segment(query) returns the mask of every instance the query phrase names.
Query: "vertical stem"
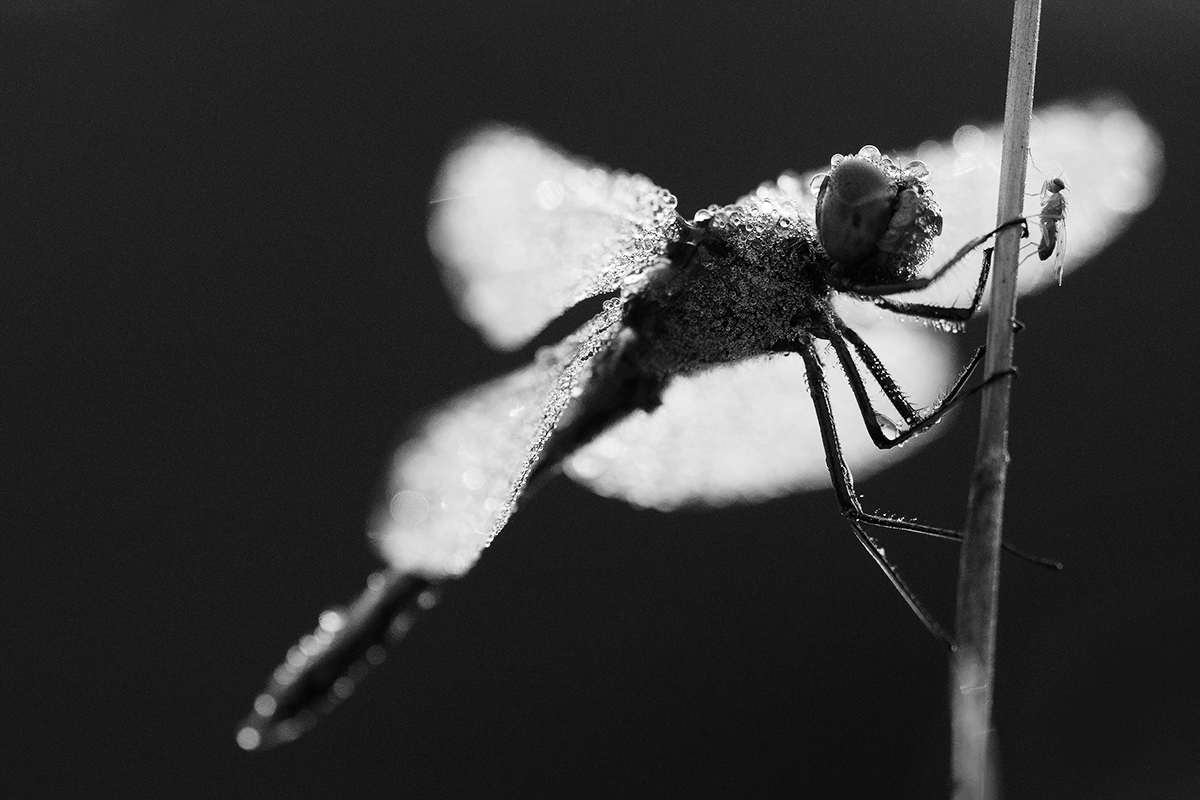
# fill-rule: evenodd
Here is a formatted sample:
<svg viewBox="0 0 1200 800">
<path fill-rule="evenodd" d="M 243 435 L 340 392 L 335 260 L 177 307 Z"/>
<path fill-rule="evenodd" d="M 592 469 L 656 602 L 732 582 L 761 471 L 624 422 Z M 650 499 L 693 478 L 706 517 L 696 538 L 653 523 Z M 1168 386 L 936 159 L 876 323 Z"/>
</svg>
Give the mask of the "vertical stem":
<svg viewBox="0 0 1200 800">
<path fill-rule="evenodd" d="M 951 656 L 952 776 L 955 798 L 975 800 L 997 796 L 999 790 L 990 739 L 998 592 L 998 572 L 1006 471 L 1008 462 L 1007 437 L 1011 380 L 997 380 L 984 389 L 980 436 L 971 483 L 967 524 L 961 551 L 956 614 L 956 646 Z M 1016 0 L 1015 5 L 1007 88 L 1000 192 L 997 225 L 1020 216 L 1022 212 L 1040 16 L 1041 0 Z M 1020 230 L 1010 227 L 997 236 L 987 339 L 986 376 L 1011 370 Z"/>
</svg>

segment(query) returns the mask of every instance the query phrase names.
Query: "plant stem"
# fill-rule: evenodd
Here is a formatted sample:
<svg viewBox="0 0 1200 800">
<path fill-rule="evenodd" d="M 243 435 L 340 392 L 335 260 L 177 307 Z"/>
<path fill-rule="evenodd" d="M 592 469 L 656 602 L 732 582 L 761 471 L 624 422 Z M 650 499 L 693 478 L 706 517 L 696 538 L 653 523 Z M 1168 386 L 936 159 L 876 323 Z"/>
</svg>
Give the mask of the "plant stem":
<svg viewBox="0 0 1200 800">
<path fill-rule="evenodd" d="M 1007 440 L 1011 380 L 997 380 L 984 389 L 980 436 L 970 488 L 967 525 L 961 550 L 956 615 L 956 645 L 951 657 L 950 689 L 952 718 L 952 782 L 955 798 L 975 800 L 998 796 L 998 775 L 991 746 L 991 714 L 998 601 L 998 573 L 1006 472 L 1008 463 Z M 1040 17 L 1041 0 L 1016 0 L 1010 53 L 997 225 L 1016 218 L 1022 213 Z M 1020 230 L 1014 226 L 997 235 L 987 337 L 986 376 L 1001 374 L 1012 369 L 1013 336 Z"/>
</svg>

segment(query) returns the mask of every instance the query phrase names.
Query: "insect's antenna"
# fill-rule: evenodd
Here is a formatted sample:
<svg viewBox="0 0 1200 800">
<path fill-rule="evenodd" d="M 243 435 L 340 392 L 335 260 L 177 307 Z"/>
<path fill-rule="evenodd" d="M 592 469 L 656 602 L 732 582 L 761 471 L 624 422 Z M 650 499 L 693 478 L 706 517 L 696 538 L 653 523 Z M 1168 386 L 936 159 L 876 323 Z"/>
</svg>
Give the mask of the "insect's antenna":
<svg viewBox="0 0 1200 800">
<path fill-rule="evenodd" d="M 419 615 L 433 606 L 440 595 L 439 582 L 390 569 L 371 574 L 367 587 L 347 610 L 329 609 L 322 613 L 316 630 L 303 638 L 289 650 L 284 662 L 273 672 L 265 688 L 255 699 L 252 712 L 241 723 L 236 736 L 239 746 L 248 751 L 265 750 L 296 739 L 316 724 L 322 714 L 329 712 L 350 695 L 372 666 L 381 662 L 386 654 L 385 646 L 403 638 Z"/>
<path fill-rule="evenodd" d="M 1031 166 L 1045 179 L 1045 172 L 1039 168 L 1034 157 L 1032 147 L 1027 148 L 1027 155 Z M 1025 196 L 1033 196 L 1027 192 Z"/>
<path fill-rule="evenodd" d="M 1037 165 L 1033 153 L 1033 148 L 1028 148 L 1028 156 L 1030 163 L 1039 174 L 1043 177 L 1044 181 L 1051 180 L 1045 177 L 1048 174 Z M 1059 165 L 1058 176 L 1061 176 L 1064 171 L 1060 161 Z"/>
</svg>

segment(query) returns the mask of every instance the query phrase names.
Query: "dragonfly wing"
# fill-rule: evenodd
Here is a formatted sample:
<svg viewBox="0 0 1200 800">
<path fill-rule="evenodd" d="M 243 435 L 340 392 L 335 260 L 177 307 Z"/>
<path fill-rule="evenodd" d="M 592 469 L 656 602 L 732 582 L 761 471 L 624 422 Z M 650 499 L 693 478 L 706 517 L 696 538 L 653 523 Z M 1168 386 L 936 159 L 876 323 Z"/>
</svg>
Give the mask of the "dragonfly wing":
<svg viewBox="0 0 1200 800">
<path fill-rule="evenodd" d="M 465 320 L 477 326 L 491 345 L 504 349 L 518 348 L 566 309 L 585 298 L 617 289 L 624 277 L 651 264 L 677 232 L 676 199 L 643 176 L 608 170 L 564 153 L 528 133 L 515 128 L 491 124 L 472 134 L 446 158 L 433 192 L 429 244 L 444 266 L 443 274 Z"/>
<path fill-rule="evenodd" d="M 1068 220 L 1071 230 L 1071 251 L 1064 268 L 1068 273 L 1114 240 L 1155 197 L 1162 172 L 1162 142 L 1156 132 L 1123 100 L 1108 98 L 1086 103 L 1057 104 L 1036 111 L 1031 132 L 1031 151 L 1038 169 L 1028 169 L 1026 215 L 1040 213 L 1040 192 L 1046 178 L 1062 175 L 1071 192 Z M 943 233 L 937 238 L 926 272 L 946 262 L 965 243 L 996 226 L 1002 125 L 963 126 L 949 143 L 931 141 L 893 157 L 901 165 L 914 158 L 924 161 L 930 170 L 930 184 L 944 217 Z M 960 272 L 924 291 L 896 297 L 901 301 L 965 305 L 973 291 L 981 255 L 967 257 Z M 827 167 L 800 175 L 786 174 L 759 190 L 781 192 L 809 211 L 816 207 L 808 182 Z M 1027 257 L 1019 269 L 1019 291 L 1024 294 L 1059 283 L 1056 265 Z M 1032 224 L 1032 234 L 1036 239 L 1038 227 Z"/>
<path fill-rule="evenodd" d="M 634 504 L 668 510 L 683 506 L 720 506 L 740 502 L 756 502 L 795 492 L 824 488 L 830 485 L 816 417 L 807 389 L 804 366 L 800 358 L 780 355 L 746 361 L 675 379 L 664 392 L 662 405 L 650 413 L 638 411 L 569 458 L 563 466 L 569 476 L 600 494 L 622 498 Z M 882 316 L 875 308 L 855 301 L 839 301 L 839 313 L 863 336 L 916 404 L 931 404 L 952 382 L 958 369 L 957 350 L 950 336 L 915 322 Z M 831 350 L 823 357 L 843 451 L 856 477 L 866 477 L 903 456 L 898 450 L 878 451 L 870 440 L 849 387 Z M 913 439 L 904 447 L 904 455 L 932 438 L 933 431 Z M 880 398 L 875 407 L 883 412 L 887 407 Z"/>
<path fill-rule="evenodd" d="M 387 561 L 397 570 L 435 578 L 462 575 L 511 516 L 540 453 L 569 400 L 588 360 L 612 338 L 620 318 L 620 303 L 613 299 L 597 317 L 555 346 L 541 349 L 532 365 L 464 393 L 432 412 L 420 425 L 416 436 L 398 450 L 390 472 L 385 501 L 372 520 L 371 531 Z"/>
</svg>

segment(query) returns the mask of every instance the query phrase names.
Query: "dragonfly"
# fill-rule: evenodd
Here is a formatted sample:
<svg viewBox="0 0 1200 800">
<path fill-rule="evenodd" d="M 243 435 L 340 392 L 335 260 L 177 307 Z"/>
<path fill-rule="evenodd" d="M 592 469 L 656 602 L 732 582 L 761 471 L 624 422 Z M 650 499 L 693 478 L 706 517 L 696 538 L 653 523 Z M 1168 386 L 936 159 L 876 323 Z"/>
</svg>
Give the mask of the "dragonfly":
<svg viewBox="0 0 1200 800">
<path fill-rule="evenodd" d="M 872 474 L 935 434 L 943 413 L 961 400 L 980 353 L 964 365 L 943 329 L 960 329 L 986 297 L 990 251 L 977 252 L 997 230 L 994 217 L 1000 150 L 1000 127 L 963 126 L 949 143 L 926 142 L 912 155 L 887 157 L 871 145 L 808 174 L 785 173 L 729 205 L 707 207 L 687 220 L 677 212 L 675 197 L 643 176 L 599 167 L 513 127 L 491 124 L 462 140 L 446 158 L 433 191 L 429 237 L 461 314 L 496 349 L 519 349 L 568 308 L 607 294 L 598 315 L 560 342 L 540 349 L 531 365 L 454 397 L 426 415 L 392 460 L 385 495 L 369 523 L 369 533 L 387 565 L 348 608 L 330 608 L 276 669 L 236 733 L 243 750 L 262 750 L 296 739 L 353 692 L 366 674 L 436 601 L 447 581 L 465 575 L 524 500 L 560 472 L 600 494 L 659 509 L 752 502 L 831 486 L 855 536 L 927 627 L 944 637 L 867 531 L 867 525 L 959 539 L 953 531 L 865 510 L 853 480 Z M 1112 239 L 1155 195 L 1162 148 L 1152 129 L 1122 101 L 1106 99 L 1039 110 L 1032 145 L 1072 169 L 1077 243 L 1072 270 Z M 1055 281 L 1051 270 L 1035 263 L 1018 277 L 1021 292 L 1035 291 Z M 971 275 L 964 299 L 961 272 Z"/>
</svg>

